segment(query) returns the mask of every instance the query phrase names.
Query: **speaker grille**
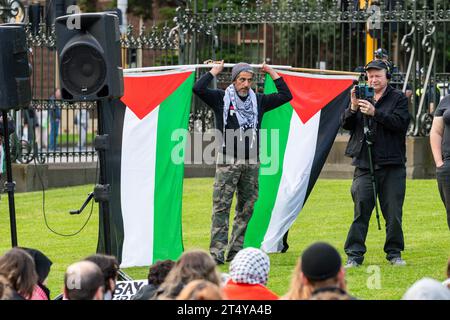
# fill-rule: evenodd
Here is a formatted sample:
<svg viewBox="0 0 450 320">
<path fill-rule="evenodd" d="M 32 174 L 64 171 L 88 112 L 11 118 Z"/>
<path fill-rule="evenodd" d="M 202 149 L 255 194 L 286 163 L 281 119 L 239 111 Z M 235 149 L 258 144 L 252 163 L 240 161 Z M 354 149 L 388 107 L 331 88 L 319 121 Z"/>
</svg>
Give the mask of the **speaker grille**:
<svg viewBox="0 0 450 320">
<path fill-rule="evenodd" d="M 106 64 L 100 52 L 90 45 L 84 44 L 79 44 L 68 48 L 61 60 L 61 77 L 68 91 L 73 95 L 89 95 L 94 94 L 104 86 L 107 71 Z"/>
</svg>

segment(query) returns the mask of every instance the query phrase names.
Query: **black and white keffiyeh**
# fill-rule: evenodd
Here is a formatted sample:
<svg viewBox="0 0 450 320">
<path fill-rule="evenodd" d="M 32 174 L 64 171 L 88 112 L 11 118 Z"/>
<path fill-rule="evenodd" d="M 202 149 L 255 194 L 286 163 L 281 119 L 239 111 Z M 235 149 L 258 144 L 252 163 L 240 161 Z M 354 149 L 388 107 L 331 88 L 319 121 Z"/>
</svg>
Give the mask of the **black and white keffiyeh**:
<svg viewBox="0 0 450 320">
<path fill-rule="evenodd" d="M 235 256 L 230 265 L 230 270 L 229 274 L 232 280 L 237 283 L 255 284 L 266 285 L 268 280 L 268 276 L 270 269 L 270 260 L 266 253 L 256 248 L 249 248 L 251 247 L 240 250 Z"/>
<path fill-rule="evenodd" d="M 224 108 L 223 112 L 224 128 L 226 127 L 227 121 L 230 105 L 233 105 L 240 127 L 244 130 L 248 128 L 256 129 L 258 120 L 257 101 L 255 93 L 250 87 L 249 94 L 244 102 L 239 97 L 235 89 L 233 84 L 230 84 L 225 91 L 224 99 Z"/>
</svg>

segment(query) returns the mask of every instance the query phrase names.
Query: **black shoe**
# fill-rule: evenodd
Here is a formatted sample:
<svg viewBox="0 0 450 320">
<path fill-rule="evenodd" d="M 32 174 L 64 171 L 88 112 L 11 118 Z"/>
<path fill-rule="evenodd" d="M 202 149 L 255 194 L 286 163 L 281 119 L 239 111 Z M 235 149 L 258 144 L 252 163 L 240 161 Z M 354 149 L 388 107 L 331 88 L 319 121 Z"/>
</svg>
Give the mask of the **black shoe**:
<svg viewBox="0 0 450 320">
<path fill-rule="evenodd" d="M 289 248 L 288 241 L 287 243 L 289 230 L 284 234 L 282 242 L 283 246 L 282 251 L 281 249 L 281 253 L 286 253 Z"/>
<path fill-rule="evenodd" d="M 226 261 L 227 262 L 231 262 L 234 258 L 236 255 L 235 253 L 233 256 L 227 256 Z"/>
</svg>

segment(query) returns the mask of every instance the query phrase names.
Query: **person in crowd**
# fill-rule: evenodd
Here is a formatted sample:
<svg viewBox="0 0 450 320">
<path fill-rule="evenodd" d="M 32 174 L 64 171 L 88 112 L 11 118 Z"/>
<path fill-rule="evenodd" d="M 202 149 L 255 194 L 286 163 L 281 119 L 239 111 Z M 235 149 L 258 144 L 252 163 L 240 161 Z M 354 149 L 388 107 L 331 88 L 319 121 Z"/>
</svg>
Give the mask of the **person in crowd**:
<svg viewBox="0 0 450 320">
<path fill-rule="evenodd" d="M 295 267 L 292 275 L 291 282 L 289 290 L 285 295 L 280 298 L 282 300 L 308 300 L 311 296 L 311 291 L 310 287 L 306 287 L 303 285 L 302 276 L 301 261 L 301 257 L 300 257 Z"/>
<path fill-rule="evenodd" d="M 176 263 L 172 260 L 164 260 L 162 261 L 158 261 L 150 266 L 148 276 L 148 284 L 143 286 L 132 298 L 132 300 L 148 300 L 154 295 L 156 291 L 164 281 L 171 270 Z"/>
<path fill-rule="evenodd" d="M 193 280 L 186 285 L 177 297 L 176 300 L 224 300 L 224 296 L 219 286 L 213 283 L 206 280 Z"/>
<path fill-rule="evenodd" d="M 277 300 L 278 296 L 266 287 L 270 269 L 270 260 L 266 253 L 259 249 L 249 247 L 238 252 L 231 263 L 229 272 L 230 278 L 223 288 L 223 291 L 226 297 L 231 300 Z"/>
<path fill-rule="evenodd" d="M 74 120 L 75 124 L 77 127 L 76 133 L 78 136 L 78 142 L 77 147 L 79 151 L 86 151 L 87 146 L 88 128 L 89 120 L 90 116 L 89 114 L 88 105 L 86 102 L 82 102 L 81 104 L 80 102 L 80 109 L 76 111 L 75 117 Z"/>
<path fill-rule="evenodd" d="M 6 293 L 6 299 L 11 300 L 23 300 L 28 299 L 33 296 L 33 292 L 38 281 L 38 276 L 35 270 L 35 267 L 33 259 L 27 252 L 19 248 L 13 248 L 0 257 L 0 279 L 3 295 Z"/>
<path fill-rule="evenodd" d="M 348 258 L 346 267 L 355 267 L 362 264 L 366 250 L 365 242 L 371 215 L 376 203 L 372 181 L 374 178 L 376 193 L 386 225 L 386 239 L 384 249 L 387 261 L 396 266 L 403 266 L 407 264 L 401 257 L 401 253 L 404 249 L 404 239 L 402 226 L 403 206 L 406 188 L 406 134 L 410 120 L 408 109 L 408 102 L 405 94 L 389 85 L 390 73 L 389 66 L 381 60 L 374 60 L 367 64 L 365 68 L 369 85 L 374 88 L 374 97 L 367 99 L 358 99 L 355 92 L 356 86 L 351 90 L 351 103 L 345 110 L 341 118 L 343 128 L 350 131 L 350 138 L 344 155 L 352 157 L 352 164 L 355 168 L 351 191 L 354 207 L 354 219 L 347 236 L 344 248 Z"/>
<path fill-rule="evenodd" d="M 447 279 L 443 282 L 443 285 L 450 289 L 450 257 L 447 264 L 447 270 L 446 275 Z"/>
<path fill-rule="evenodd" d="M 450 290 L 437 280 L 429 278 L 422 278 L 413 284 L 405 293 L 402 298 L 402 300 L 450 300 Z"/>
<path fill-rule="evenodd" d="M 61 109 L 59 105 L 62 98 L 60 89 L 56 87 L 55 93 L 50 98 L 50 108 L 49 110 L 50 124 L 49 151 L 56 151 L 58 144 L 58 139 L 59 129 L 61 118 Z"/>
<path fill-rule="evenodd" d="M 217 264 L 225 264 L 225 251 L 227 251 L 226 261 L 232 261 L 237 252 L 242 249 L 244 238 L 248 223 L 253 213 L 254 205 L 258 197 L 259 153 L 259 133 L 264 113 L 276 108 L 290 101 L 292 97 L 288 87 L 282 78 L 269 65 L 263 64 L 261 71 L 270 75 L 273 80 L 278 91 L 277 93 L 267 95 L 253 92 L 252 86 L 255 75 L 251 66 L 246 63 L 238 63 L 232 68 L 231 83 L 225 90 L 208 88 L 209 83 L 223 71 L 225 61 L 221 61 L 197 81 L 192 91 L 213 110 L 215 116 L 216 128 L 222 134 L 222 146 L 218 151 L 213 197 L 213 208 L 211 232 L 210 251 Z M 231 238 L 228 242 L 229 217 L 233 196 L 236 190 L 237 201 Z"/>
<path fill-rule="evenodd" d="M 38 280 L 30 300 L 50 300 L 50 291 L 46 284 L 50 269 L 53 263 L 47 256 L 40 251 L 36 249 L 28 248 L 21 248 L 24 250 L 32 257 L 35 265 L 35 269 L 38 276 Z"/>
<path fill-rule="evenodd" d="M 206 252 L 202 250 L 191 250 L 183 253 L 179 259 L 176 262 L 164 281 L 155 293 L 151 299 L 154 300 L 160 300 L 175 299 L 180 293 L 183 288 L 191 281 L 200 279 L 207 280 L 219 286 L 221 282 L 219 273 L 216 268 L 216 264 L 213 258 Z"/>
<path fill-rule="evenodd" d="M 418 107 L 423 95 L 423 109 L 427 112 L 432 114 L 435 112 L 436 108 L 440 101 L 441 96 L 441 92 L 439 88 L 435 82 L 434 84 L 434 79 L 432 78 L 429 79 L 429 82 L 426 87 L 424 87 L 427 73 L 427 68 L 421 68 L 419 72 L 421 80 L 423 86 L 416 89 L 415 95 L 416 105 Z"/>
<path fill-rule="evenodd" d="M 436 167 L 436 176 L 439 193 L 446 210 L 448 228 L 450 229 L 450 95 L 446 95 L 439 104 L 435 112 L 430 133 L 430 143 L 433 156 Z"/>
<path fill-rule="evenodd" d="M 86 261 L 90 261 L 94 263 L 99 267 L 102 272 L 104 280 L 104 286 L 105 290 L 104 295 L 104 300 L 112 300 L 115 289 L 118 276 L 119 264 L 117 260 L 114 256 L 102 254 L 95 254 L 83 259 Z"/>
<path fill-rule="evenodd" d="M 101 269 L 94 263 L 90 261 L 80 261 L 69 266 L 66 271 L 64 278 L 64 300 L 103 300 L 104 296 L 105 281 Z"/>
<path fill-rule="evenodd" d="M 36 142 L 37 136 L 36 130 L 39 126 L 39 121 L 37 112 L 34 106 L 30 105 L 27 109 L 21 110 L 22 114 L 22 117 L 24 125 L 22 129 L 22 135 L 21 139 L 24 140 L 28 141 L 30 145 L 32 145 Z"/>
<path fill-rule="evenodd" d="M 9 286 L 9 282 L 4 276 L 0 275 L 0 300 L 12 300 L 15 292 L 12 290 L 10 284 Z M 23 300 L 22 298 L 19 300 Z"/>
<path fill-rule="evenodd" d="M 321 242 L 316 242 L 310 246 L 302 253 L 301 260 L 301 277 L 303 284 L 311 294 L 310 300 L 316 299 L 320 300 L 326 297 L 332 298 L 334 300 L 342 300 L 355 299 L 346 292 L 345 271 L 343 267 L 341 258 L 338 252 L 334 247 L 327 243 Z"/>
</svg>

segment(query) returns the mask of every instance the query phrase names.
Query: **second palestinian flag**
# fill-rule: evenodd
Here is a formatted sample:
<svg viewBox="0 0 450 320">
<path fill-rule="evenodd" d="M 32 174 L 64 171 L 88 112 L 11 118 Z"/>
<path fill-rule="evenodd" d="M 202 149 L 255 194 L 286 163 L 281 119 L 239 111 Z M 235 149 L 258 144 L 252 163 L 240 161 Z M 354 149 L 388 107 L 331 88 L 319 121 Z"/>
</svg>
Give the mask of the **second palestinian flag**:
<svg viewBox="0 0 450 320">
<path fill-rule="evenodd" d="M 247 229 L 244 246 L 258 247 L 267 252 L 280 252 L 283 248 L 282 239 L 293 223 L 304 205 L 319 175 L 334 141 L 340 125 L 340 115 L 349 104 L 349 91 L 356 77 L 351 76 L 335 76 L 315 75 L 287 72 L 277 72 L 283 77 L 292 92 L 293 98 L 289 103 L 265 114 L 262 123 L 262 129 L 267 130 L 267 144 L 261 143 L 261 167 L 259 181 L 259 197 L 255 205 L 254 212 Z M 273 81 L 267 76 L 265 88 L 265 93 L 271 93 L 276 91 Z M 273 140 L 271 135 L 276 135 Z M 275 150 L 275 154 L 270 154 Z"/>
</svg>

